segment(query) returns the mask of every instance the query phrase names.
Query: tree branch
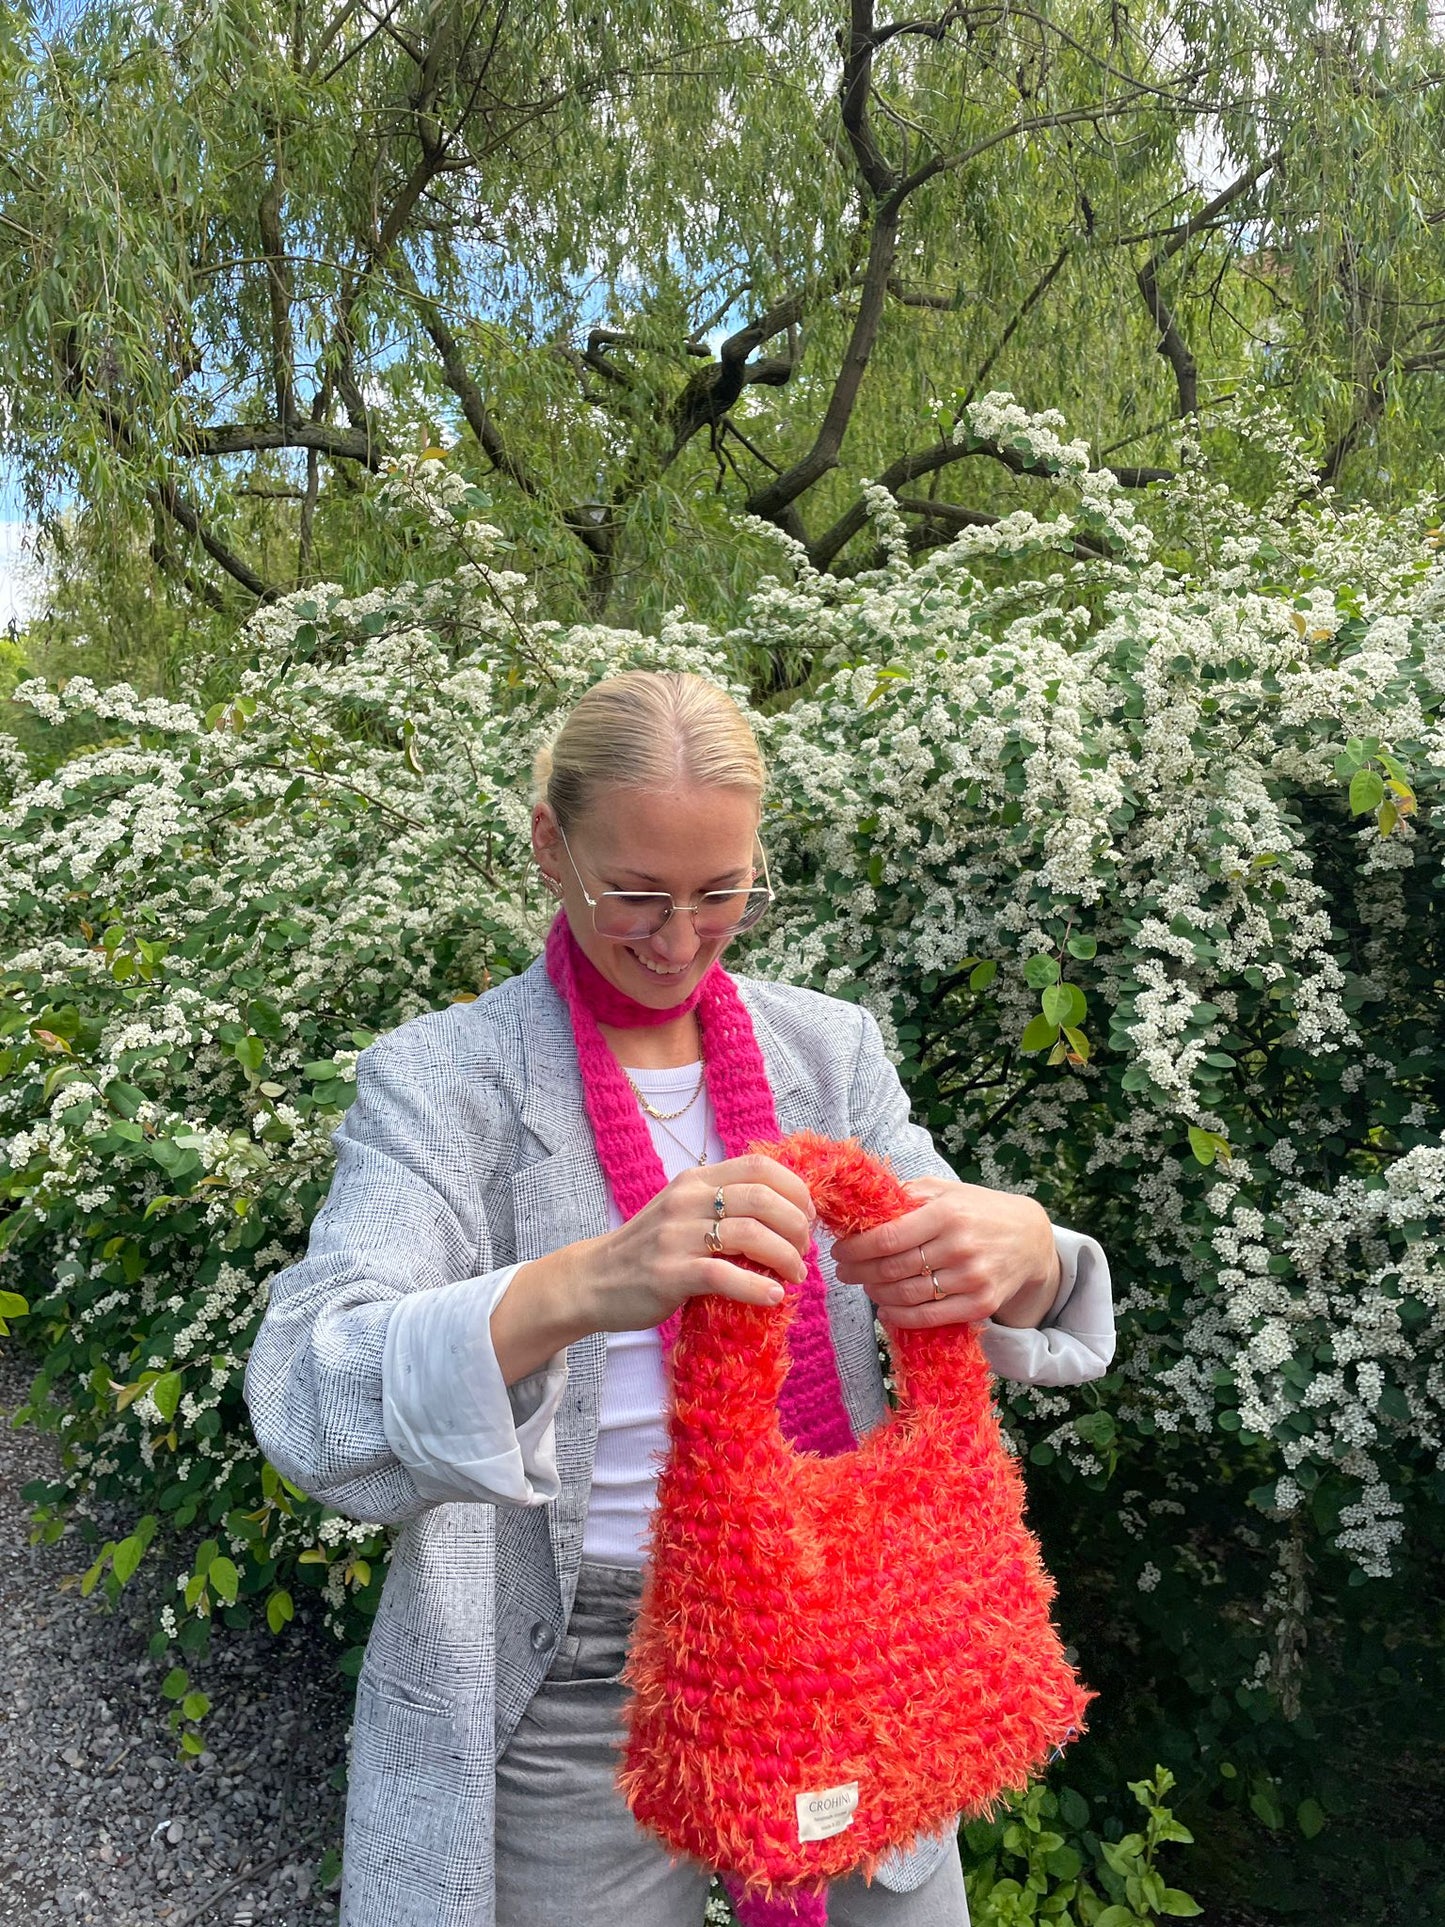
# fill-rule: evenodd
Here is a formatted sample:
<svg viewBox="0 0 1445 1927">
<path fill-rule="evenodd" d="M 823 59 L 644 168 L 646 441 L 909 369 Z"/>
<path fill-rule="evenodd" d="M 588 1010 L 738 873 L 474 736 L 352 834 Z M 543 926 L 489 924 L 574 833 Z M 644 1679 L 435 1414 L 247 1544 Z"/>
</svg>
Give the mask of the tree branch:
<svg viewBox="0 0 1445 1927">
<path fill-rule="evenodd" d="M 1188 418 L 1198 413 L 1198 375 L 1197 364 L 1179 328 L 1175 317 L 1159 290 L 1156 270 L 1158 256 L 1153 256 L 1136 269 L 1136 281 L 1157 332 L 1156 351 L 1168 361 L 1174 373 L 1179 402 L 1177 415 Z"/>
<path fill-rule="evenodd" d="M 841 121 L 857 167 L 874 198 L 880 200 L 895 189 L 898 178 L 874 139 L 869 112 L 875 49 L 877 45 L 873 0 L 851 0 L 849 39 L 840 88 Z"/>
<path fill-rule="evenodd" d="M 288 422 L 221 424 L 187 430 L 177 442 L 181 454 L 215 456 L 289 448 L 303 448 L 337 459 L 355 460 L 374 470 L 380 466 L 381 454 L 369 431 L 302 419 Z"/>
<path fill-rule="evenodd" d="M 887 293 L 901 305 L 940 312 L 955 312 L 963 305 L 963 290 L 953 295 L 940 295 L 909 288 L 897 276 L 888 278 Z"/>
<path fill-rule="evenodd" d="M 273 128 L 268 132 L 276 150 L 258 208 L 258 225 L 266 270 L 268 299 L 270 308 L 274 394 L 277 415 L 283 424 L 290 424 L 297 416 L 295 388 L 295 348 L 291 317 L 293 293 L 289 263 L 285 253 L 280 220 L 282 193 L 279 132 Z"/>
<path fill-rule="evenodd" d="M 187 569 L 166 543 L 162 532 L 167 525 L 156 504 L 151 507 L 155 518 L 156 533 L 149 546 L 149 553 L 162 572 L 176 582 L 198 601 L 220 614 L 229 613 L 226 600 L 215 586 Z"/>
<path fill-rule="evenodd" d="M 304 587 L 311 576 L 314 519 L 319 489 L 319 458 L 316 449 L 312 448 L 307 453 L 307 481 L 299 518 L 297 561 L 297 589 Z"/>
<path fill-rule="evenodd" d="M 1201 231 L 1214 225 L 1220 215 L 1251 191 L 1258 181 L 1278 164 L 1281 155 L 1277 149 L 1232 181 L 1190 218 L 1173 227 L 1165 239 L 1136 270 L 1136 282 L 1157 332 L 1156 351 L 1167 360 L 1173 372 L 1178 396 L 1178 418 L 1198 416 L 1198 366 L 1174 314 L 1159 286 L 1159 269 Z"/>
<path fill-rule="evenodd" d="M 1017 330 L 1052 285 L 1069 257 L 1070 245 L 1066 242 L 1053 262 L 1036 282 L 1007 324 L 998 342 L 988 355 L 971 382 L 964 399 L 964 405 L 973 400 Z"/>
<path fill-rule="evenodd" d="M 433 300 L 422 294 L 413 280 L 412 291 L 418 304 L 421 321 L 441 360 L 443 377 L 460 404 L 463 415 L 492 466 L 532 500 L 546 501 L 546 492 L 529 470 L 509 451 L 466 361 L 460 345 Z M 598 562 L 611 559 L 611 532 L 579 510 L 568 510 L 563 515 L 564 524 Z"/>
<path fill-rule="evenodd" d="M 966 528 L 996 526 L 1001 518 L 995 515 L 927 497 L 900 496 L 894 497 L 900 509 L 929 518 L 943 525 L 953 535 Z M 1106 544 L 1079 535 L 1073 542 L 1075 556 L 1093 560 L 1108 559 L 1112 552 Z"/>
<path fill-rule="evenodd" d="M 209 530 L 196 509 L 170 481 L 161 481 L 147 487 L 146 496 L 153 508 L 193 536 L 224 571 L 261 601 L 275 600 L 281 591 L 262 577 L 247 563 Z"/>
<path fill-rule="evenodd" d="M 1156 250 L 1156 260 L 1169 259 L 1200 231 L 1215 224 L 1219 215 L 1250 191 L 1265 174 L 1275 170 L 1283 157 L 1282 150 L 1277 149 L 1226 186 L 1209 202 L 1186 221 L 1175 226 L 1161 249 Z"/>
<path fill-rule="evenodd" d="M 1137 85 L 1134 91 L 1116 101 L 1023 118 L 978 140 L 965 149 L 951 155 L 936 155 L 893 186 L 892 197 L 900 203 L 928 182 L 942 174 L 957 171 L 996 146 L 1024 134 L 1085 122 L 1098 122 L 1113 119 L 1134 111 L 1144 99 L 1158 91 Z"/>
<path fill-rule="evenodd" d="M 1363 387 L 1360 398 L 1350 422 L 1329 449 L 1318 471 L 1319 482 L 1327 486 L 1336 482 L 1346 459 L 1358 444 L 1363 434 L 1382 416 L 1386 399 L 1385 377 L 1383 371 Z"/>
<path fill-rule="evenodd" d="M 750 512 L 773 521 L 837 463 L 843 441 L 879 331 L 896 255 L 898 227 L 906 198 L 938 175 L 958 168 L 997 145 L 1026 133 L 1083 121 L 1098 122 L 1132 111 L 1151 89 L 1137 86 L 1113 103 L 1023 118 L 977 141 L 958 154 L 933 157 L 901 179 L 889 165 L 874 136 L 868 112 L 874 50 L 877 44 L 872 0 L 851 0 L 849 42 L 839 94 L 843 126 L 857 167 L 873 199 L 873 217 L 858 312 L 824 415 L 809 452 L 747 499 Z"/>
<path fill-rule="evenodd" d="M 901 501 L 900 491 L 917 478 L 973 456 L 983 456 L 998 462 L 1018 475 L 1047 478 L 1055 472 L 1047 464 L 1034 461 L 1009 446 L 979 440 L 966 445 L 944 440 L 899 458 L 875 479 Z M 828 570 L 849 541 L 865 527 L 869 516 L 861 500 L 852 504 L 809 548 L 810 559 L 817 570 Z M 1173 470 L 1163 468 L 1107 466 L 1123 488 L 1136 489 L 1172 478 Z"/>
</svg>

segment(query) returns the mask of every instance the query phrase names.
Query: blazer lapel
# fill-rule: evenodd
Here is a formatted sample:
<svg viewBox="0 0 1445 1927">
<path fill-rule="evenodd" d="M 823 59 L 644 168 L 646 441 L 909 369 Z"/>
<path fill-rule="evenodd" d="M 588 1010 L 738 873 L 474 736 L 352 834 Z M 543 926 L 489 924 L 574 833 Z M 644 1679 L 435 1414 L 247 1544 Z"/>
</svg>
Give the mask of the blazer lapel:
<svg viewBox="0 0 1445 1927">
<path fill-rule="evenodd" d="M 827 1132 L 828 1126 L 816 1095 L 802 1068 L 764 1016 L 754 1005 L 749 995 L 750 985 L 747 979 L 739 979 L 738 987 L 752 1022 L 759 1047 L 762 1053 L 781 1133 L 786 1134 L 802 1129 Z"/>
</svg>

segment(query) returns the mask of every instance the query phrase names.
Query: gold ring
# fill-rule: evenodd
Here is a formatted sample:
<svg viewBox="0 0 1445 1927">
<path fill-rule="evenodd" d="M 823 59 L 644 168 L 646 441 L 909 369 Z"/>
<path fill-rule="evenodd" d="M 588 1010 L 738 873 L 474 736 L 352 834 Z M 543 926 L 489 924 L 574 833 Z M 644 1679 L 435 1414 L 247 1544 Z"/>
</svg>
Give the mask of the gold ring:
<svg viewBox="0 0 1445 1927">
<path fill-rule="evenodd" d="M 717 1225 L 713 1224 L 707 1228 L 704 1241 L 708 1253 L 713 1256 L 718 1256 L 722 1255 L 723 1248 Z"/>
<path fill-rule="evenodd" d="M 918 1248 L 920 1264 L 931 1285 L 933 1298 L 936 1302 L 948 1295 L 940 1287 L 936 1273 L 928 1261 L 923 1247 Z"/>
<path fill-rule="evenodd" d="M 725 1218 L 726 1211 L 723 1187 L 719 1187 L 716 1192 L 713 1204 L 714 1220 L 719 1223 Z"/>
</svg>

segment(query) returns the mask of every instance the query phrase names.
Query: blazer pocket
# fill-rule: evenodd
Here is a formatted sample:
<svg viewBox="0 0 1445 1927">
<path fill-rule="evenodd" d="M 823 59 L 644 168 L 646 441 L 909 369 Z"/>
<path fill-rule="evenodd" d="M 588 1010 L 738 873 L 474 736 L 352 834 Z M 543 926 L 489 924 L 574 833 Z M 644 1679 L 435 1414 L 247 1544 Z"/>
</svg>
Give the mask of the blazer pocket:
<svg viewBox="0 0 1445 1927">
<path fill-rule="evenodd" d="M 439 1718 L 450 1719 L 454 1714 L 454 1704 L 451 1699 L 428 1688 L 384 1671 L 363 1665 L 358 1674 L 358 1686 L 363 1686 L 389 1705 Z"/>
</svg>

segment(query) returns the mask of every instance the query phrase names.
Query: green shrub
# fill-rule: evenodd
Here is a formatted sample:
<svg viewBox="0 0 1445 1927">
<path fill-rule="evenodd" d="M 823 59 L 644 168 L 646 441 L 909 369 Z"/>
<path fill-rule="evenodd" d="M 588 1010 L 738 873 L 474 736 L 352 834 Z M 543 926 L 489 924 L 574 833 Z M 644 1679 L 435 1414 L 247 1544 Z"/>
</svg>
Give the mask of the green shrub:
<svg viewBox="0 0 1445 1927">
<path fill-rule="evenodd" d="M 1190 1843 L 1194 1836 L 1174 1816 L 1164 1801 L 1176 1782 L 1167 1768 L 1157 1767 L 1152 1779 L 1130 1782 L 1129 1790 L 1146 1815 L 1143 1831 L 1129 1831 L 1112 1841 L 1095 1830 L 1089 1804 L 1073 1789 L 1036 1783 L 996 1821 L 978 1821 L 965 1826 L 961 1837 L 972 1927 L 1032 1927 L 1043 1921 L 1058 1927 L 1147 1927 L 1157 1919 L 1194 1917 L 1204 1911 L 1186 1891 L 1167 1884 L 1159 1863 L 1160 1849 L 1171 1842 Z"/>
</svg>

